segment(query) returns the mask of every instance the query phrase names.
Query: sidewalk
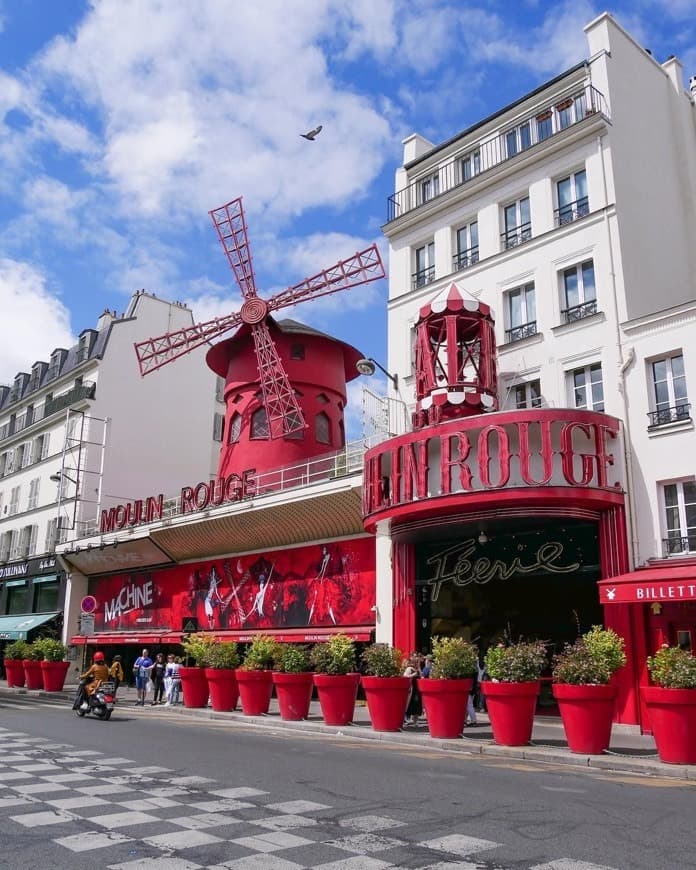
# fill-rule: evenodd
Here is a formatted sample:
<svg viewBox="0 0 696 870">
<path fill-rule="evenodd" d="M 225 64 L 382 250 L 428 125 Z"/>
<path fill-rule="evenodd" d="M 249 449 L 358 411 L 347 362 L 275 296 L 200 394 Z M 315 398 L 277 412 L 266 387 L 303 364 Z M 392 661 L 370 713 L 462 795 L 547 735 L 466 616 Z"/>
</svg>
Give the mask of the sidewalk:
<svg viewBox="0 0 696 870">
<path fill-rule="evenodd" d="M 280 719 L 277 704 L 274 697 L 268 714 L 263 716 L 244 716 L 241 712 L 217 713 L 208 708 L 195 709 L 178 706 L 170 707 L 146 705 L 142 708 L 135 705 L 136 693 L 133 688 L 120 687 L 116 712 L 126 712 L 140 716 L 157 716 L 163 711 L 196 719 L 205 718 L 228 721 L 231 727 L 238 725 L 265 730 L 270 734 L 279 730 L 332 735 L 341 739 L 370 740 L 393 746 L 411 746 L 423 751 L 448 751 L 473 755 L 482 755 L 550 764 L 692 781 L 696 783 L 696 766 L 669 765 L 658 761 L 653 736 L 640 734 L 638 726 L 614 724 L 609 752 L 599 756 L 574 755 L 568 751 L 561 720 L 555 717 L 539 716 L 535 718 L 531 745 L 523 747 L 506 747 L 495 745 L 487 714 L 478 714 L 478 726 L 467 726 L 460 740 L 442 740 L 430 738 L 425 721 L 396 733 L 373 732 L 364 702 L 357 702 L 353 724 L 343 727 L 326 726 L 323 722 L 318 702 L 312 701 L 308 720 L 298 722 L 286 722 Z M 0 681 L 0 696 L 26 696 L 43 700 L 63 700 L 68 704 L 74 696 L 74 688 L 67 687 L 63 693 L 51 693 L 6 687 L 5 681 Z"/>
</svg>

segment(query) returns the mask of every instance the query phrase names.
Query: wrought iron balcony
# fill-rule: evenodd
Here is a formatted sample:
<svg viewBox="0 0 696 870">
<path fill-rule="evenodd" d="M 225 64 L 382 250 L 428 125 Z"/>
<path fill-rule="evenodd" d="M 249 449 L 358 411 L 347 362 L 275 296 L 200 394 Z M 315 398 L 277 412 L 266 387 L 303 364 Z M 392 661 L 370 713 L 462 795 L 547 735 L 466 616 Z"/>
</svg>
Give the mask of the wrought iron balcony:
<svg viewBox="0 0 696 870">
<path fill-rule="evenodd" d="M 677 422 L 683 422 L 691 420 L 690 403 L 681 403 L 672 407 L 662 408 L 648 413 L 649 421 L 649 430 L 658 427 Z"/>
<path fill-rule="evenodd" d="M 444 164 L 428 169 L 428 176 L 416 179 L 387 198 L 387 222 L 392 221 L 428 203 L 436 200 L 455 188 L 470 184 L 480 175 L 524 152 L 532 150 L 590 116 L 600 112 L 607 119 L 609 115 L 604 95 L 591 85 L 579 89 L 569 96 L 572 104 L 577 107 L 572 113 L 572 117 L 553 110 L 558 108 L 558 100 L 554 99 L 538 107 L 524 119 L 516 122 L 518 129 L 529 123 L 529 145 L 526 139 L 510 148 L 510 129 L 502 130 L 478 142 L 471 142 L 457 155 Z M 537 121 L 548 114 L 548 124 L 541 129 Z M 423 181 L 431 181 L 424 189 Z"/>
<path fill-rule="evenodd" d="M 479 248 L 477 244 L 468 249 L 458 252 L 453 257 L 453 270 L 456 271 L 467 268 L 479 262 Z"/>
<path fill-rule="evenodd" d="M 563 309 L 562 313 L 565 323 L 572 323 L 593 315 L 597 313 L 597 304 L 596 300 L 589 300 L 589 301 Z"/>
<path fill-rule="evenodd" d="M 533 336 L 537 334 L 537 321 L 532 321 L 527 323 L 505 330 L 506 342 L 511 343 Z"/>
<path fill-rule="evenodd" d="M 501 236 L 501 239 L 504 250 L 511 249 L 532 239 L 531 221 L 506 230 Z"/>
<path fill-rule="evenodd" d="M 412 287 L 415 289 L 432 283 L 435 279 L 435 266 L 431 266 L 412 274 Z"/>
<path fill-rule="evenodd" d="M 96 384 L 89 382 L 85 382 L 77 385 L 65 393 L 45 402 L 44 409 L 44 417 L 47 417 L 73 404 L 83 400 L 94 398 L 96 388 Z"/>
<path fill-rule="evenodd" d="M 555 222 L 557 226 L 568 224 L 588 215 L 589 213 L 589 202 L 588 197 L 583 197 L 575 201 L 567 204 L 555 210 Z"/>
<path fill-rule="evenodd" d="M 696 532 L 683 537 L 675 533 L 662 540 L 663 548 L 663 556 L 667 556 L 691 553 L 696 552 Z"/>
</svg>

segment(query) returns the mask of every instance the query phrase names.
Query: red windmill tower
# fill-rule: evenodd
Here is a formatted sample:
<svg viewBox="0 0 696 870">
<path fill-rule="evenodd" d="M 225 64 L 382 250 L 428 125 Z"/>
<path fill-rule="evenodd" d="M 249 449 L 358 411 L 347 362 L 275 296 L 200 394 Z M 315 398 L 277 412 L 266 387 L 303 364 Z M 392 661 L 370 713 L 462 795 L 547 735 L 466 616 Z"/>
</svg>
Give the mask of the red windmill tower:
<svg viewBox="0 0 696 870">
<path fill-rule="evenodd" d="M 354 348 L 292 321 L 274 321 L 271 312 L 383 278 L 385 271 L 377 246 L 373 245 L 281 292 L 267 300 L 260 298 L 257 291 L 241 196 L 209 213 L 244 300 L 240 311 L 138 343 L 135 347 L 142 376 L 146 375 L 235 328 L 239 328 L 233 337 L 212 347 L 206 357 L 208 365 L 226 380 L 225 398 L 227 409 L 219 473 L 239 472 L 251 464 L 259 470 L 284 464 L 332 449 L 330 443 L 321 450 L 311 440 L 302 447 L 307 413 L 306 391 L 297 389 L 297 377 L 306 385 L 309 371 L 320 400 L 329 404 L 334 397 L 341 416 L 345 402 L 345 381 L 357 375 L 354 364 L 361 355 Z M 306 354 L 303 344 L 302 360 L 294 361 L 288 334 L 300 332 L 312 351 L 319 347 L 320 352 Z M 265 434 L 251 433 L 254 414 L 263 409 Z M 285 446 L 269 450 L 269 440 Z M 303 372 L 299 371 L 297 362 L 305 363 Z"/>
</svg>

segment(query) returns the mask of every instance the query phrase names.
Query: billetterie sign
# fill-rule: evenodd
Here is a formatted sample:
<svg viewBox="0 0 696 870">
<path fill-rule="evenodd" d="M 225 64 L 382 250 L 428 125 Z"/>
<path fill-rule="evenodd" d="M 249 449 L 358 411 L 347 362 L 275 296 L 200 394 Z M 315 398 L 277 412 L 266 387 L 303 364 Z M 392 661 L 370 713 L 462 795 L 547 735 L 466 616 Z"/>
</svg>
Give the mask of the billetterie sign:
<svg viewBox="0 0 696 870">
<path fill-rule="evenodd" d="M 240 500 L 256 495 L 256 469 L 247 469 L 241 475 L 235 473 L 191 486 L 183 486 L 177 505 L 176 515 L 181 515 Z M 163 519 L 165 506 L 165 495 L 159 494 L 101 510 L 100 533 L 103 534 L 157 521 Z"/>
</svg>

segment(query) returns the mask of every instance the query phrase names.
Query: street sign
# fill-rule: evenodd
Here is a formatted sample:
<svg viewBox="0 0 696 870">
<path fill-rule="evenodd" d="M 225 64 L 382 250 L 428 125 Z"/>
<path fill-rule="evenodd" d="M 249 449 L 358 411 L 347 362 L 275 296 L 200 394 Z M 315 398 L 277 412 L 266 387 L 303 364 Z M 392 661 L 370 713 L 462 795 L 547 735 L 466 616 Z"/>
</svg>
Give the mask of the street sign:
<svg viewBox="0 0 696 870">
<path fill-rule="evenodd" d="M 197 617 L 185 617 L 182 622 L 182 632 L 186 633 L 197 632 L 198 630 L 198 621 Z"/>
<path fill-rule="evenodd" d="M 82 613 L 80 619 L 80 635 L 87 636 L 94 634 L 95 618 L 94 614 L 88 613 Z"/>
<path fill-rule="evenodd" d="M 97 607 L 97 601 L 95 597 L 91 595 L 87 595 L 82 598 L 81 605 L 81 610 L 83 614 L 92 614 L 96 611 Z"/>
</svg>

